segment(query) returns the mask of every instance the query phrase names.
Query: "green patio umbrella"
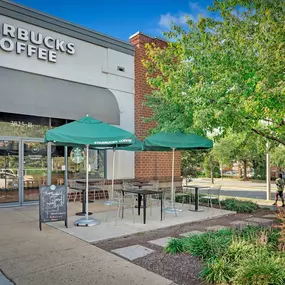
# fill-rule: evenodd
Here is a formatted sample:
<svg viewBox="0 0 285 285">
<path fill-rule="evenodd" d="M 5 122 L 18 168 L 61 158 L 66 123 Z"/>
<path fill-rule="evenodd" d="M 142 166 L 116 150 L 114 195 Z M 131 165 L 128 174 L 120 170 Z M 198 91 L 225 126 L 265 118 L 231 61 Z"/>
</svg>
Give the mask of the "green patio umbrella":
<svg viewBox="0 0 285 285">
<path fill-rule="evenodd" d="M 135 143 L 131 144 L 132 145 L 119 146 L 114 149 L 116 150 L 133 151 L 135 152 L 144 151 L 144 142 L 138 139 L 136 139 Z"/>
<path fill-rule="evenodd" d="M 172 151 L 172 175 L 171 198 L 171 206 L 165 211 L 172 212 L 176 212 L 177 211 L 174 206 L 175 197 L 174 184 L 174 162 L 175 150 L 180 150 L 203 149 L 208 149 L 213 147 L 213 142 L 208 139 L 195 134 L 186 134 L 179 132 L 176 133 L 172 132 L 166 133 L 168 132 L 160 132 L 146 138 L 144 142 L 145 142 L 145 151 Z"/>
<path fill-rule="evenodd" d="M 72 146 L 82 146 L 86 148 L 86 217 L 76 222 L 76 225 L 88 226 L 92 226 L 99 223 L 99 221 L 92 219 L 88 219 L 88 168 L 89 148 L 98 149 L 106 149 L 129 145 L 135 143 L 136 139 L 135 135 L 127 131 L 95 119 L 87 115 L 86 116 L 78 120 L 47 131 L 45 135 L 45 142 L 51 142 L 57 145 Z"/>
</svg>

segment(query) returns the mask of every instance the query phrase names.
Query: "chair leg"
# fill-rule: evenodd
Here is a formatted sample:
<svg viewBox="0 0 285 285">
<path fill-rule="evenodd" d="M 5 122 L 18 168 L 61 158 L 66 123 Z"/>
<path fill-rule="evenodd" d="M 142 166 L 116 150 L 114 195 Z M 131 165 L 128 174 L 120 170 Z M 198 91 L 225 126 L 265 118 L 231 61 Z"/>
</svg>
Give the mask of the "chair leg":
<svg viewBox="0 0 285 285">
<path fill-rule="evenodd" d="M 221 213 L 223 213 L 223 210 L 222 210 L 220 198 L 218 198 L 218 201 Z"/>
<path fill-rule="evenodd" d="M 135 202 L 132 206 L 132 213 L 133 219 L 133 223 L 135 223 L 135 211 L 134 213 L 135 206 Z"/>
<path fill-rule="evenodd" d="M 119 218 L 120 214 L 120 210 L 121 206 L 120 201 L 119 202 L 117 212 L 115 223 L 116 226 L 117 224 L 117 222 Z"/>
</svg>

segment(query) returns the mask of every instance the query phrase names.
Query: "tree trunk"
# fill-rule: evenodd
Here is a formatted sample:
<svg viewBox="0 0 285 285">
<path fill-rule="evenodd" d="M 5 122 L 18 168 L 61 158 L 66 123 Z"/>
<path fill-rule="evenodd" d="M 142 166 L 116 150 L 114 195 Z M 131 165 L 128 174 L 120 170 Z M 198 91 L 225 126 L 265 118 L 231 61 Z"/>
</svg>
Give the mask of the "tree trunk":
<svg viewBox="0 0 285 285">
<path fill-rule="evenodd" d="M 243 180 L 247 180 L 247 160 L 244 160 L 243 163 L 244 172 L 244 176 Z"/>
<path fill-rule="evenodd" d="M 242 176 L 242 170 L 241 165 L 238 161 L 238 178 L 240 179 Z"/>
</svg>

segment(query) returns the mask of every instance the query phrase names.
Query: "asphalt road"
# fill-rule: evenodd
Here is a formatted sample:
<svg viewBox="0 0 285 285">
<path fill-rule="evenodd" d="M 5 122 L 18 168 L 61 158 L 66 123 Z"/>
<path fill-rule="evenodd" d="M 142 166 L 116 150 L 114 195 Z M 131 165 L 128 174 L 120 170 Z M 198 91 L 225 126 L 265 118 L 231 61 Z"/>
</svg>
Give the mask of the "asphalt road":
<svg viewBox="0 0 285 285">
<path fill-rule="evenodd" d="M 215 184 L 222 185 L 221 191 L 220 195 L 225 196 L 241 198 L 246 198 L 255 199 L 266 200 L 266 183 L 262 181 L 242 181 L 235 179 L 215 179 Z M 191 184 L 205 186 L 211 186 L 211 180 L 206 178 L 207 179 L 197 179 L 187 184 Z M 271 200 L 275 200 L 276 186 L 274 181 L 272 181 L 271 186 Z M 201 188 L 200 193 L 207 193 L 208 190 L 202 190 Z M 217 194 L 217 191 L 210 191 L 214 194 Z"/>
<path fill-rule="evenodd" d="M 222 188 L 220 195 L 222 196 L 237 197 L 237 198 L 241 197 L 246 198 L 257 199 L 266 200 L 266 191 L 264 190 L 260 190 L 242 189 L 244 190 L 225 189 Z M 271 199 L 274 200 L 275 198 L 275 190 L 271 192 Z M 202 193 L 207 193 L 207 191 L 203 190 L 199 191 Z M 217 191 L 211 191 L 212 194 L 217 194 Z"/>
</svg>

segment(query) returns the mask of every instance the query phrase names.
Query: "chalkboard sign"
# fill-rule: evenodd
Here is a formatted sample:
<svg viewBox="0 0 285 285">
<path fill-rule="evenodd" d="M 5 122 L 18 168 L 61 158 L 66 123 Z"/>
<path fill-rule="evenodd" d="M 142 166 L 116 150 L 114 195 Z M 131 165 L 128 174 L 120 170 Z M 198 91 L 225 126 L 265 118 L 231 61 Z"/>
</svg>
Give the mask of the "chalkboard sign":
<svg viewBox="0 0 285 285">
<path fill-rule="evenodd" d="M 51 222 L 61 221 L 65 221 L 65 225 L 67 228 L 67 190 L 66 186 L 62 185 L 57 186 L 55 185 L 45 185 L 40 187 L 39 213 L 40 217 L 39 222 L 40 230 L 42 230 L 42 223 Z"/>
</svg>

